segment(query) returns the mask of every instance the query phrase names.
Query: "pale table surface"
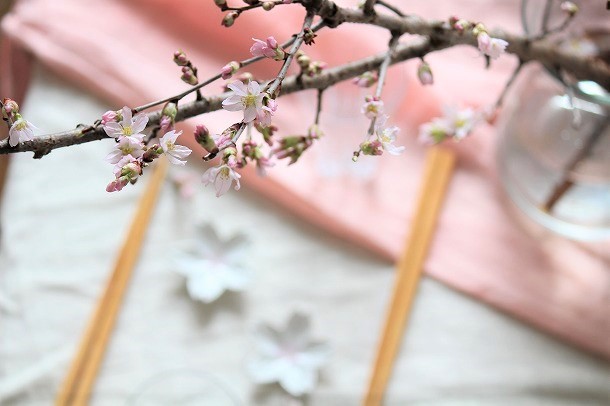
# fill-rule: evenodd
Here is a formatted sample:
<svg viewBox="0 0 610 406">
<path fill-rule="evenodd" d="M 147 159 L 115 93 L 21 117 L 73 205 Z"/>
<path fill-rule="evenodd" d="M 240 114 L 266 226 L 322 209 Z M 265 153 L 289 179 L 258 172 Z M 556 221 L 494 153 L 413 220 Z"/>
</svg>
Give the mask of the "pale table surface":
<svg viewBox="0 0 610 406">
<path fill-rule="evenodd" d="M 311 312 L 315 337 L 328 340 L 334 350 L 330 363 L 324 368 L 317 391 L 304 402 L 313 405 L 357 405 L 364 393 L 393 280 L 393 266 L 323 233 L 246 190 L 217 199 L 211 190 L 199 187 L 194 203 L 183 202 L 166 184 L 95 389 L 92 405 L 136 404 L 136 395 L 153 387 L 168 388 L 168 398 L 158 404 L 185 404 L 169 397 L 178 380 L 187 388 L 200 387 L 202 396 L 194 405 L 281 405 L 290 403 L 277 385 L 254 386 L 244 371 L 244 359 L 251 349 L 251 331 L 260 320 L 281 326 L 295 308 Z M 102 160 L 111 147 L 110 140 L 55 151 L 40 161 L 32 161 L 30 153 L 13 157 L 2 212 L 3 237 L 0 255 L 0 405 L 50 405 L 86 323 L 102 290 L 143 185 L 128 188 L 117 194 L 107 194 L 104 189 L 111 177 L 111 166 Z M 387 405 L 610 405 L 610 365 L 579 351 L 429 279 L 424 279 L 387 395 Z M 183 279 L 171 270 L 167 257 L 174 243 L 191 234 L 193 224 L 210 223 L 225 236 L 241 231 L 251 240 L 251 267 L 256 275 L 250 290 L 241 294 L 226 294 L 211 306 L 192 301 L 187 295 Z M 40 69 L 36 73 L 24 111 L 29 119 L 46 132 L 68 129 L 78 122 L 92 122 L 109 107 Z"/>
</svg>

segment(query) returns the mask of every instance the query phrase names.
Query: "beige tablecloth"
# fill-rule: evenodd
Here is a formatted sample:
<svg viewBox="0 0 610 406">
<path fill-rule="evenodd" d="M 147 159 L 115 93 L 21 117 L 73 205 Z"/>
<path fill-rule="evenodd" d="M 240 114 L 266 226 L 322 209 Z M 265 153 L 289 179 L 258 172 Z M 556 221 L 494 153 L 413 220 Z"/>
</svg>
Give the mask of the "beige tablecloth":
<svg viewBox="0 0 610 406">
<path fill-rule="evenodd" d="M 254 404 L 269 405 L 289 403 L 277 385 L 252 386 L 242 366 L 251 347 L 250 332 L 260 320 L 281 326 L 293 309 L 311 312 L 315 337 L 328 340 L 334 351 L 330 362 L 324 370 L 317 391 L 305 401 L 312 405 L 358 405 L 367 382 L 393 279 L 393 266 L 322 233 L 245 190 L 216 199 L 212 190 L 199 187 L 193 204 L 179 200 L 168 183 L 164 189 L 93 395 L 92 405 L 137 404 L 137 394 L 157 389 L 168 395 L 157 404 L 187 404 L 171 396 L 200 388 L 200 396 L 193 404 L 209 405 Z M 3 238 L 0 253 L 0 405 L 50 405 L 109 272 L 143 184 L 109 195 L 103 188 L 112 177 L 110 165 L 102 160 L 112 145 L 110 140 L 55 151 L 40 161 L 32 161 L 28 153 L 13 157 L 2 213 Z M 610 403 L 609 366 L 430 280 L 424 279 L 388 392 L 387 404 L 482 405 L 606 405 Z M 182 277 L 172 272 L 167 254 L 175 242 L 188 237 L 194 223 L 210 223 L 225 236 L 241 231 L 251 240 L 250 265 L 256 277 L 250 289 L 242 294 L 226 294 L 212 306 L 194 302 L 188 297 Z M 47 132 L 66 129 L 78 122 L 93 122 L 107 107 L 39 69 L 24 110 L 28 118 Z"/>
</svg>

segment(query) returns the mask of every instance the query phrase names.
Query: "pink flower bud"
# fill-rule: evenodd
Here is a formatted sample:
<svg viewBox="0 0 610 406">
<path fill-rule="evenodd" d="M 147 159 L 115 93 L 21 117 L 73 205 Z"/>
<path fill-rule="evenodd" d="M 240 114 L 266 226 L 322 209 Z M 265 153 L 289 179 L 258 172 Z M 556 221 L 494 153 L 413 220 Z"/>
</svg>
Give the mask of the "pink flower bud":
<svg viewBox="0 0 610 406">
<path fill-rule="evenodd" d="M 232 61 L 222 67 L 221 72 L 222 79 L 226 80 L 232 77 L 232 75 L 236 73 L 239 69 L 240 68 L 240 64 L 236 61 Z"/>
<path fill-rule="evenodd" d="M 218 148 L 214 140 L 210 135 L 208 128 L 204 125 L 200 124 L 195 127 L 194 136 L 196 141 L 200 145 L 208 152 L 213 154 L 218 153 Z"/>
<path fill-rule="evenodd" d="M 189 67 L 185 65 L 182 69 L 183 74 L 182 72 L 181 80 L 190 85 L 196 85 L 198 82 L 193 70 Z"/>
<path fill-rule="evenodd" d="M 165 133 L 169 131 L 173 128 L 173 121 L 170 117 L 163 115 L 160 121 L 160 128 L 163 133 Z"/>
<path fill-rule="evenodd" d="M 277 41 L 273 36 L 269 36 L 266 41 L 268 46 L 272 49 L 277 49 L 279 45 Z"/>
<path fill-rule="evenodd" d="M 116 179 L 108 184 L 106 188 L 107 193 L 108 192 L 114 192 L 122 190 L 123 187 L 127 185 L 128 181 L 128 179 L 122 177 L 117 179 Z"/>
<path fill-rule="evenodd" d="M 7 115 L 11 115 L 13 113 L 18 113 L 19 111 L 19 105 L 13 100 L 9 98 L 4 98 L 2 102 L 4 107 L 3 106 L 4 111 Z"/>
<path fill-rule="evenodd" d="M 382 143 L 378 140 L 374 140 L 372 141 L 366 141 L 360 144 L 360 149 L 364 155 L 369 155 L 378 156 L 383 154 L 383 148 Z"/>
<path fill-rule="evenodd" d="M 104 125 L 108 124 L 109 122 L 113 122 L 117 120 L 117 112 L 115 111 L 107 111 L 102 115 L 101 124 Z"/>
<path fill-rule="evenodd" d="M 174 54 L 173 59 L 175 63 L 179 66 L 184 66 L 188 65 L 189 61 L 186 55 L 183 51 L 176 51 Z"/>
</svg>

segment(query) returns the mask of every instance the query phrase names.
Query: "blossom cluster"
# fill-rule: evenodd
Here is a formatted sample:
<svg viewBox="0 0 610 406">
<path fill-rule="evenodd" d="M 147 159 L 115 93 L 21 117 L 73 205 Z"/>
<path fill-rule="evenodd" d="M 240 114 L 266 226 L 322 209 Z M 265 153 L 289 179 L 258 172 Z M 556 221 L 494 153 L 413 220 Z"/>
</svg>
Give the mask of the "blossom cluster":
<svg viewBox="0 0 610 406">
<path fill-rule="evenodd" d="M 432 121 L 422 124 L 419 129 L 418 141 L 426 145 L 430 145 L 437 144 L 448 139 L 452 139 L 455 141 L 460 141 L 470 134 L 475 127 L 485 118 L 486 115 L 471 108 L 458 109 L 455 107 L 445 107 L 443 116 L 435 118 Z"/>
<path fill-rule="evenodd" d="M 183 133 L 173 129 L 173 124 L 163 123 L 163 118 L 159 131 L 164 131 L 164 135 L 160 138 L 159 143 L 149 147 L 145 141 L 144 131 L 148 123 L 148 116 L 142 113 L 133 116 L 130 108 L 126 106 L 120 111 L 108 111 L 102 117 L 101 123 L 106 134 L 117 141 L 115 147 L 106 157 L 106 161 L 114 165 L 113 171 L 115 178 L 105 189 L 109 192 L 121 191 L 128 183 L 135 183 L 147 165 L 164 153 L 170 162 L 177 165 L 185 165 L 184 159 L 192 152 L 189 148 L 176 144 L 176 140 Z M 163 111 L 170 115 L 171 106 Z M 164 114 L 164 117 L 170 117 Z"/>
</svg>

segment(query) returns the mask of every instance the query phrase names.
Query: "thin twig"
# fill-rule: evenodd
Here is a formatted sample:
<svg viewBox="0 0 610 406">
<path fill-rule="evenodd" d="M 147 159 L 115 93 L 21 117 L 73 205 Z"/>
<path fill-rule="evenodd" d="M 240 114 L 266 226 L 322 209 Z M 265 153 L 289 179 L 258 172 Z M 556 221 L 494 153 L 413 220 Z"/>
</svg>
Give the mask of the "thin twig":
<svg viewBox="0 0 610 406">
<path fill-rule="evenodd" d="M 554 0 L 546 0 L 545 6 L 543 14 L 542 22 L 541 27 L 542 25 L 542 31 L 541 35 L 545 37 L 548 33 L 548 25 L 552 8 L 552 7 Z"/>
<path fill-rule="evenodd" d="M 380 5 L 395 13 L 397 15 L 401 17 L 403 17 L 406 15 L 396 7 L 382 0 L 377 0 L 376 4 Z"/>
<path fill-rule="evenodd" d="M 508 91 L 514 82 L 521 70 L 524 64 L 521 60 L 518 65 L 515 69 L 507 82 L 504 87 L 495 104 L 495 109 L 497 109 L 501 107 L 504 101 L 504 99 Z"/>
<path fill-rule="evenodd" d="M 217 74 L 208 79 L 207 80 L 192 87 L 179 94 L 172 96 L 146 104 L 135 108 L 133 112 L 137 113 L 162 104 L 172 101 L 178 101 L 195 91 L 196 91 L 208 85 L 221 78 L 221 74 Z M 250 65 L 265 58 L 263 55 L 246 59 L 240 62 L 240 68 Z M 279 46 L 283 48 L 290 46 L 295 42 L 296 38 L 294 36 Z M 321 21 L 312 27 L 312 31 L 316 32 L 325 26 L 325 22 Z"/>
<path fill-rule="evenodd" d="M 400 34 L 396 35 L 393 35 L 388 44 L 388 49 L 382 62 L 379 68 L 378 79 L 377 85 L 375 93 L 375 98 L 379 99 L 383 90 L 387 74 L 388 69 L 391 63 L 393 55 L 399 42 Z M 368 131 L 368 135 L 372 135 L 374 132 L 374 130 L 377 117 L 372 117 L 370 125 Z"/>
<path fill-rule="evenodd" d="M 318 89 L 317 94 L 316 114 L 314 123 L 317 125 L 319 124 L 322 107 L 323 95 L 324 89 Z"/>
<path fill-rule="evenodd" d="M 610 123 L 610 118 L 606 117 L 606 119 L 598 123 L 584 145 L 572 159 L 568 164 L 564 170 L 562 179 L 553 190 L 553 191 L 547 200 L 543 203 L 542 208 L 545 212 L 550 213 L 553 209 L 555 205 L 563 196 L 567 192 L 574 186 L 575 182 L 572 177 L 572 173 L 591 153 L 593 149 Z"/>
<path fill-rule="evenodd" d="M 309 11 L 308 11 L 306 16 L 304 20 L 302 29 L 295 39 L 278 74 L 267 90 L 269 94 L 274 95 L 278 89 L 285 77 L 293 59 L 294 59 L 295 55 L 303 43 L 306 30 L 311 28 L 315 14 Z"/>
<path fill-rule="evenodd" d="M 221 8 L 221 11 L 236 11 L 239 13 L 257 8 L 258 8 L 262 7 L 264 2 L 259 2 L 261 3 L 258 3 L 242 7 L 230 7 L 226 6 Z M 297 4 L 302 2 L 299 0 L 293 0 L 292 3 L 285 3 L 281 0 L 275 0 L 277 1 L 273 1 L 275 7 L 276 6 L 286 4 Z M 264 1 L 268 3 L 268 0 Z"/>
</svg>

